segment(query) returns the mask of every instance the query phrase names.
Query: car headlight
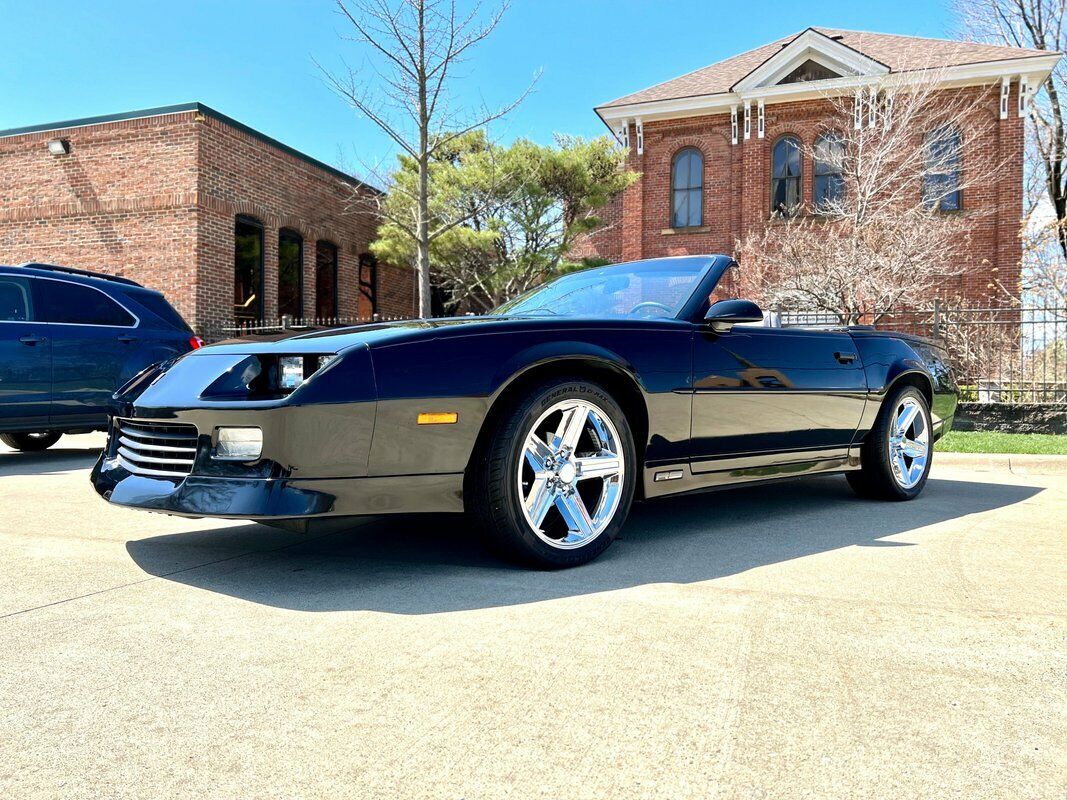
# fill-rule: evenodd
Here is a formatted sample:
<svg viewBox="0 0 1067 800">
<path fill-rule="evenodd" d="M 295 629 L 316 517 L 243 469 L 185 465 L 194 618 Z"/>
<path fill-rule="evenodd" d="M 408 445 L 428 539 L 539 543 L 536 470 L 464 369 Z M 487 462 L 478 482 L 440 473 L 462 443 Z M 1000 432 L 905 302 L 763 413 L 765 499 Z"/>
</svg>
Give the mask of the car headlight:
<svg viewBox="0 0 1067 800">
<path fill-rule="evenodd" d="M 217 460 L 249 461 L 258 459 L 262 452 L 263 437 L 261 428 L 256 427 L 218 427 L 217 432 L 217 441 L 214 456 Z"/>
</svg>

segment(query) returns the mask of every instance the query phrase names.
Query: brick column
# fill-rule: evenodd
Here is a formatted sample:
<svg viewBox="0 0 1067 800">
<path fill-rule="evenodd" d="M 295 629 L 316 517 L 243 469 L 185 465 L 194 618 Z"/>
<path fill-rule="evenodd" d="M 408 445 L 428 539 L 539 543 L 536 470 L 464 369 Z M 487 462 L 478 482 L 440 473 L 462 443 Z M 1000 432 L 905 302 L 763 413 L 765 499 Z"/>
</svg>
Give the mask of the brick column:
<svg viewBox="0 0 1067 800">
<path fill-rule="evenodd" d="M 302 254 L 303 316 L 308 319 L 314 318 L 316 307 L 316 244 L 317 238 L 313 235 L 306 233 L 303 243 Z"/>
<path fill-rule="evenodd" d="M 263 236 L 263 284 L 264 290 L 263 307 L 263 316 L 265 320 L 274 320 L 278 318 L 278 239 L 279 231 L 277 225 L 264 221 Z"/>
<path fill-rule="evenodd" d="M 642 178 L 626 190 L 623 195 L 623 217 L 622 258 L 624 262 L 643 258 L 644 221 L 644 196 L 646 180 L 643 155 L 638 155 L 636 145 L 636 132 L 634 126 L 630 126 L 629 136 L 631 144 L 627 162 L 627 167 L 642 174 Z"/>
<path fill-rule="evenodd" d="M 999 163 L 1005 165 L 997 181 L 996 196 L 996 250 L 992 266 L 997 270 L 990 275 L 990 283 L 995 277 L 1009 292 L 1018 293 L 1021 289 L 1021 274 L 1022 244 L 1019 238 L 1023 208 L 1023 175 L 1025 118 L 1017 116 L 1019 85 L 1017 79 L 1012 86 L 1007 119 L 997 120 L 999 151 L 997 156 Z M 995 293 L 1003 300 L 1001 289 L 986 289 L 986 293 Z"/>
<path fill-rule="evenodd" d="M 351 243 L 338 241 L 338 316 L 344 318 L 357 317 L 359 310 L 359 279 L 358 256 L 351 252 Z"/>
</svg>

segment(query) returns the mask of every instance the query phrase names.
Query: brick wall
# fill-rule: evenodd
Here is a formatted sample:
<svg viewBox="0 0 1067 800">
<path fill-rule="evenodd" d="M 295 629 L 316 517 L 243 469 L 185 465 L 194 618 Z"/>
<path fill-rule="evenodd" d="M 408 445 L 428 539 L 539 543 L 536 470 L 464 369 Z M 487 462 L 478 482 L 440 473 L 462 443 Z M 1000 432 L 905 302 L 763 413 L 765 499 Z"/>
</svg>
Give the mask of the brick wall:
<svg viewBox="0 0 1067 800">
<path fill-rule="evenodd" d="M 214 331 L 230 323 L 233 298 L 233 252 L 235 215 L 255 216 L 264 226 L 265 281 L 264 312 L 267 319 L 277 315 L 277 242 L 280 228 L 294 228 L 304 239 L 304 312 L 311 317 L 315 310 L 314 260 L 317 240 L 329 241 L 338 247 L 340 316 L 369 316 L 371 309 L 359 290 L 359 256 L 367 251 L 376 229 L 373 217 L 353 200 L 353 189 L 335 175 L 209 115 L 187 112 L 0 138 L 0 263 L 44 261 L 127 276 L 163 292 L 197 330 Z M 386 316 L 411 316 L 415 311 L 411 271 L 380 266 L 378 312 Z M 56 138 L 69 139 L 72 151 L 67 155 L 52 156 L 46 142 Z"/>
<path fill-rule="evenodd" d="M 770 152 L 777 138 L 791 133 L 809 148 L 833 116 L 830 104 L 826 99 L 766 105 L 764 139 L 757 138 L 754 105 L 752 138 L 731 145 L 731 122 L 729 113 L 644 123 L 644 152 L 640 156 L 632 146 L 627 165 L 642 174 L 642 179 L 600 212 L 610 225 L 584 238 L 573 250 L 577 257 L 598 255 L 614 261 L 704 253 L 733 253 L 738 239 L 768 222 L 770 214 Z M 963 275 L 931 290 L 931 297 L 960 298 L 981 305 L 1005 300 L 997 282 L 1017 292 L 1021 280 L 1019 227 L 1022 214 L 1022 172 L 1024 120 L 1015 113 L 1018 83 L 1012 85 L 1008 119 L 1000 120 L 998 92 L 977 87 L 972 90 L 978 103 L 972 114 L 987 117 L 985 137 L 964 136 L 963 170 L 981 163 L 998 165 L 998 179 L 988 185 L 965 189 L 962 213 L 969 219 L 966 238 L 958 245 Z M 673 155 L 685 146 L 697 147 L 704 155 L 703 227 L 695 230 L 672 230 L 670 226 L 670 168 Z M 810 208 L 812 195 L 812 164 L 805 154 L 802 175 L 804 203 Z M 636 142 L 636 132 L 631 128 L 630 143 Z"/>
</svg>

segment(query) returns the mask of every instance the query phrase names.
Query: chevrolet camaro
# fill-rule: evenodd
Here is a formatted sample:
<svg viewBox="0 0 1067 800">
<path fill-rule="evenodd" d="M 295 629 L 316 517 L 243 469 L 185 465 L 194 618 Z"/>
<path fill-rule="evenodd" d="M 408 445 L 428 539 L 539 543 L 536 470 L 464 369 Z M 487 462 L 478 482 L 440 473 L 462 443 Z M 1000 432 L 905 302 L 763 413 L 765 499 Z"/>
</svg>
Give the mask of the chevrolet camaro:
<svg viewBox="0 0 1067 800">
<path fill-rule="evenodd" d="M 520 296 L 485 316 L 419 320 L 292 334 L 269 341 L 239 340 L 204 347 L 145 370 L 116 392 L 107 445 L 91 475 L 97 492 L 112 503 L 176 515 L 249 519 L 296 530 L 342 525 L 353 516 L 416 512 L 465 512 L 496 550 L 539 567 L 566 567 L 590 561 L 611 545 L 634 502 L 685 492 L 823 473 L 843 473 L 859 496 L 908 501 L 921 493 L 930 471 L 933 442 L 950 427 L 957 397 L 943 350 L 930 340 L 858 326 L 783 327 L 748 300 L 720 298 L 737 263 L 725 256 L 688 256 L 626 263 L 568 273 Z"/>
</svg>

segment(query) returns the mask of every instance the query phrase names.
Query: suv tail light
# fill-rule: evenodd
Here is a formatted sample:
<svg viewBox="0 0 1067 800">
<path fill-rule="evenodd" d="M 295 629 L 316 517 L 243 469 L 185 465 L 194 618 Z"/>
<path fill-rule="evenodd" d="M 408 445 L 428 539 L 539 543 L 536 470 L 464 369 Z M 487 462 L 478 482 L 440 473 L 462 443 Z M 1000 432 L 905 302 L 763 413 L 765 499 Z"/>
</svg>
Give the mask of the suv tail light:
<svg viewBox="0 0 1067 800">
<path fill-rule="evenodd" d="M 189 344 L 192 350 L 198 349 L 204 346 L 205 344 L 204 340 L 201 337 L 193 335 L 189 340 Z"/>
</svg>

